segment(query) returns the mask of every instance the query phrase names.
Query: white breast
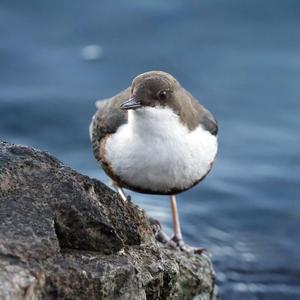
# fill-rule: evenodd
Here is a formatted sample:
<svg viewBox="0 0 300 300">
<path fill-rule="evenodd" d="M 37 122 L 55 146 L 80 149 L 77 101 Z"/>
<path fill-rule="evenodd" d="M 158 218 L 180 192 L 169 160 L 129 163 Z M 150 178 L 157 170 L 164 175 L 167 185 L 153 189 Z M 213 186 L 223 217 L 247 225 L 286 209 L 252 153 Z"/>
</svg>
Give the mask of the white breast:
<svg viewBox="0 0 300 300">
<path fill-rule="evenodd" d="M 129 185 L 140 188 L 153 190 L 155 192 L 166 192 L 173 189 L 186 189 L 193 185 L 196 181 L 201 179 L 209 170 L 217 152 L 217 138 L 208 131 L 203 129 L 201 125 L 197 127 L 194 131 L 189 131 L 188 128 L 181 123 L 178 116 L 169 108 L 156 108 L 148 107 L 129 112 L 128 119 L 128 123 L 121 126 L 113 136 L 107 140 L 105 151 L 105 158 L 110 164 L 113 170 L 123 181 Z"/>
</svg>

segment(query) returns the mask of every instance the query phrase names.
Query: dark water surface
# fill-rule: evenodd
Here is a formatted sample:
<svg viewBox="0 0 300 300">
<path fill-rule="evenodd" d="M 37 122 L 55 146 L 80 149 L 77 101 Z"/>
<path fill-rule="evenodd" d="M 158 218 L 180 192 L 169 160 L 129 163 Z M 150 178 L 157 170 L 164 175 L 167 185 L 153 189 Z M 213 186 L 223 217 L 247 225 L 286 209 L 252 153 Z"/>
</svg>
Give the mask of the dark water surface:
<svg viewBox="0 0 300 300">
<path fill-rule="evenodd" d="M 96 99 L 107 97 L 128 86 L 134 75 L 148 70 L 161 69 L 170 72 L 214 113 L 220 124 L 220 141 L 218 159 L 212 172 L 203 183 L 178 197 L 184 235 L 190 244 L 206 246 L 212 252 L 222 299 L 230 300 L 239 299 L 300 299 L 300 84 L 300 0 L 262 0 L 142 1 L 5 1 L 0 1 L 0 139 L 46 149 L 77 170 L 94 177 L 108 181 L 93 159 L 88 138 L 88 127 Z M 168 198 L 134 194 L 135 200 L 151 214 L 160 219 L 169 231 L 171 227 Z M 95 63 L 85 61 L 81 54 L 82 48 L 90 44 L 99 44 L 103 50 L 103 58 Z"/>
</svg>

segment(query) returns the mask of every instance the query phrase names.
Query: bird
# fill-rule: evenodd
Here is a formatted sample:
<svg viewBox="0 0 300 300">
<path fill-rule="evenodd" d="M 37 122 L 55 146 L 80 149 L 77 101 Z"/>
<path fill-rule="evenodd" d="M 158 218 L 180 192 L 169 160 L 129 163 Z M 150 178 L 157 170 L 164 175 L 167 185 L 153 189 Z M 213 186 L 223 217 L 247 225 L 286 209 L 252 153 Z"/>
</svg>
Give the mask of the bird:
<svg viewBox="0 0 300 300">
<path fill-rule="evenodd" d="M 216 157 L 218 145 L 218 125 L 215 117 L 170 74 L 162 71 L 149 71 L 136 76 L 129 87 L 110 98 L 96 102 L 97 111 L 93 117 L 89 128 L 93 154 L 111 180 L 114 187 L 124 201 L 128 201 L 123 188 L 125 188 L 139 193 L 169 196 L 172 214 L 173 234 L 171 238 L 162 232 L 162 241 L 169 243 L 183 251 L 192 252 L 201 252 L 205 249 L 190 246 L 183 240 L 176 199 L 176 195 L 190 189 L 203 180 L 211 170 Z"/>
</svg>

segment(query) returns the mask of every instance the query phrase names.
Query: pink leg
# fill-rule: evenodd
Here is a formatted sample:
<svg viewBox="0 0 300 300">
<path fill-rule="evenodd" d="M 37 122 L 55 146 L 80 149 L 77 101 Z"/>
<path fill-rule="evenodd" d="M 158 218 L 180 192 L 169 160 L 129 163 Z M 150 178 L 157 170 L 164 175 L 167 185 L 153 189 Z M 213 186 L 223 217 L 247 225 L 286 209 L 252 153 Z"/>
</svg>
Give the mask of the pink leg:
<svg viewBox="0 0 300 300">
<path fill-rule="evenodd" d="M 172 242 L 173 240 L 179 248 L 183 251 L 188 252 L 201 254 L 206 249 L 202 248 L 198 248 L 192 247 L 188 245 L 183 241 L 180 224 L 177 206 L 176 199 L 175 195 L 170 195 L 170 203 L 172 212 L 173 230 L 174 234 L 172 238 Z"/>
<path fill-rule="evenodd" d="M 113 187 L 125 203 L 126 201 L 127 203 L 127 198 L 122 188 L 123 187 L 120 187 L 117 183 L 113 182 L 112 181 L 112 185 Z"/>
<path fill-rule="evenodd" d="M 180 224 L 178 212 L 176 199 L 175 195 L 170 195 L 170 202 L 172 213 L 173 230 L 174 234 L 173 238 L 174 242 L 175 240 L 182 241 L 182 236 Z"/>
</svg>

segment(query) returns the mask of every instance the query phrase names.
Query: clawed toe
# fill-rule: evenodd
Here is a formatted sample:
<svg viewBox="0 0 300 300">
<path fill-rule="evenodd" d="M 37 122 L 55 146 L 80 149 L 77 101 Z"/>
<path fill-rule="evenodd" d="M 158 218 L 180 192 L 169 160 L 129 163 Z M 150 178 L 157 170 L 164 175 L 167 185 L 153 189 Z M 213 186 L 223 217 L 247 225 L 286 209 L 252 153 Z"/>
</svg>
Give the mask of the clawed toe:
<svg viewBox="0 0 300 300">
<path fill-rule="evenodd" d="M 152 228 L 154 234 L 157 241 L 171 248 L 180 250 L 187 253 L 202 254 L 205 252 L 209 253 L 207 249 L 199 247 L 194 247 L 189 245 L 185 243 L 183 239 L 178 237 L 174 235 L 172 238 L 165 233 L 162 229 L 160 222 L 153 218 L 149 218 L 150 224 Z"/>
<path fill-rule="evenodd" d="M 149 220 L 154 234 L 157 241 L 170 247 L 175 249 L 176 247 L 177 249 L 177 245 L 170 237 L 170 236 L 165 233 L 162 229 L 161 225 L 159 221 L 155 219 L 150 217 Z"/>
<path fill-rule="evenodd" d="M 182 238 L 178 238 L 177 236 L 173 236 L 171 240 L 176 244 L 177 248 L 178 248 L 182 251 L 188 253 L 202 254 L 204 252 L 210 252 L 206 249 L 201 247 L 194 247 L 187 244 L 186 244 Z"/>
<path fill-rule="evenodd" d="M 176 249 L 177 249 L 186 253 L 197 254 L 201 255 L 202 254 L 205 252 L 209 254 L 210 256 L 210 252 L 206 249 L 201 247 L 194 247 L 187 244 L 182 240 L 184 239 L 179 239 L 175 236 L 174 235 L 171 239 L 163 230 L 159 230 L 156 235 L 156 240 L 162 243 L 171 248 Z"/>
<path fill-rule="evenodd" d="M 199 247 L 195 247 L 185 244 L 184 244 L 180 246 L 180 248 L 183 252 L 199 254 L 200 255 L 204 253 L 205 252 L 209 253 L 207 252 L 209 251 L 205 248 Z"/>
</svg>

